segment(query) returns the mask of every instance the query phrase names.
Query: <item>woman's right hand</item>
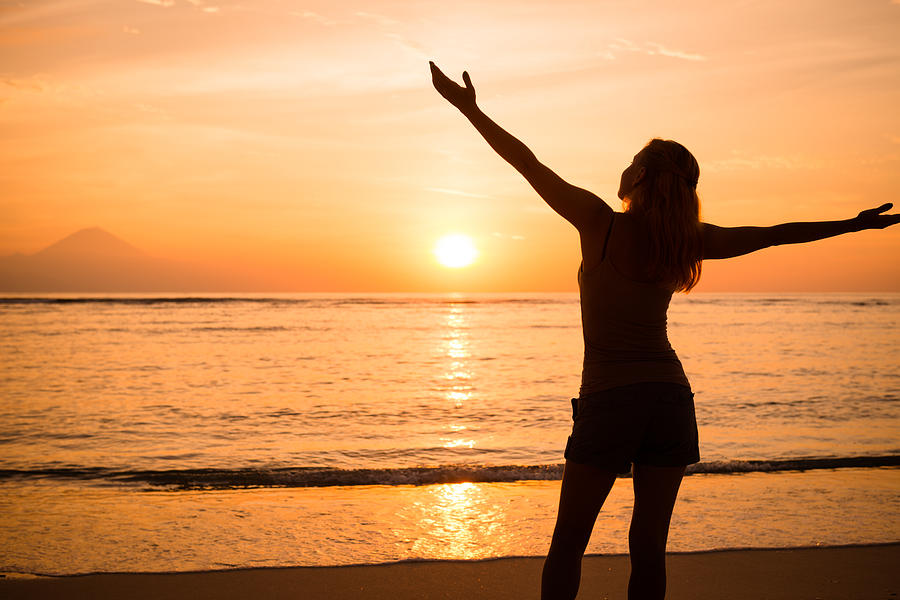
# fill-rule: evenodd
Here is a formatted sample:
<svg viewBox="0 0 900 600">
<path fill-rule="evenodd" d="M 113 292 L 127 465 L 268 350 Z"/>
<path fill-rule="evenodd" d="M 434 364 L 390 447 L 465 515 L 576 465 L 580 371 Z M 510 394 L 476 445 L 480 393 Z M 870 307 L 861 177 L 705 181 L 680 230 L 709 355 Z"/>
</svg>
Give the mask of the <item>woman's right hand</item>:
<svg viewBox="0 0 900 600">
<path fill-rule="evenodd" d="M 869 229 L 882 229 L 895 224 L 900 223 L 900 214 L 888 215 L 880 214 L 889 210 L 893 207 L 893 203 L 886 203 L 878 207 L 861 211 L 855 219 L 858 225 L 860 230 Z"/>
<path fill-rule="evenodd" d="M 465 87 L 459 85 L 444 74 L 433 62 L 429 61 L 432 75 L 432 81 L 435 88 L 441 95 L 464 114 L 468 111 L 476 108 L 476 102 L 475 91 L 467 72 L 463 72 L 463 79 Z"/>
</svg>

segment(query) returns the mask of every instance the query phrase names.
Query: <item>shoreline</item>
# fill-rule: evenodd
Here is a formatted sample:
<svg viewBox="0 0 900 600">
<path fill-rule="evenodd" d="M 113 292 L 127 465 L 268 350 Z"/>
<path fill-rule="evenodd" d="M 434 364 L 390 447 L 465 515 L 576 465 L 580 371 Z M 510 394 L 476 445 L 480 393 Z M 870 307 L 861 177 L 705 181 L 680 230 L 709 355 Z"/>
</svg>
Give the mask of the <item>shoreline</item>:
<svg viewBox="0 0 900 600">
<path fill-rule="evenodd" d="M 118 575 L 192 575 L 241 571 L 285 570 L 298 569 L 348 569 L 410 565 L 422 563 L 428 564 L 433 563 L 463 564 L 484 563 L 508 560 L 543 560 L 544 556 L 532 555 L 512 555 L 470 559 L 415 558 L 374 563 L 360 563 L 325 565 L 300 565 L 241 567 L 175 571 L 100 571 L 66 574 L 8 571 L 0 571 L 0 582 L 12 580 L 59 579 L 95 576 Z M 667 551 L 667 557 L 682 555 L 702 555 L 735 552 L 747 553 L 804 550 L 823 550 L 888 547 L 900 546 L 900 540 L 888 542 L 859 543 L 828 545 L 810 545 L 783 547 L 734 547 L 679 551 Z M 628 558 L 628 553 L 585 553 L 584 558 Z"/>
<path fill-rule="evenodd" d="M 369 565 L 312 567 L 269 567 L 165 573 L 104 573 L 58 576 L 17 576 L 0 578 L 0 594 L 5 598 L 162 598 L 244 598 L 255 595 L 276 600 L 282 598 L 336 599 L 365 598 L 400 600 L 427 598 L 537 598 L 543 557 L 506 557 L 476 560 L 428 560 Z M 900 562 L 900 543 L 792 548 L 729 549 L 668 554 L 669 598 L 673 600 L 692 598 L 769 599 L 821 598 L 862 600 L 891 598 L 900 594 L 900 577 L 894 566 Z M 587 555 L 584 561 L 581 598 L 624 596 L 628 573 L 628 555 Z"/>
<path fill-rule="evenodd" d="M 411 564 L 416 562 L 495 559 L 499 557 L 541 557 L 546 553 L 554 524 L 559 494 L 559 482 L 538 482 L 335 488 L 285 488 L 173 493 L 122 493 L 119 488 L 64 486 L 51 483 L 0 486 L 0 493 L 15 510 L 0 526 L 0 571 L 60 576 L 85 574 L 205 572 L 248 568 L 320 567 Z M 900 470 L 848 469 L 810 473 L 752 473 L 735 476 L 701 475 L 685 479 L 669 537 L 670 554 L 734 549 L 768 549 L 898 543 L 900 538 L 896 492 Z M 588 553 L 609 556 L 626 553 L 633 498 L 630 479 L 613 487 L 595 526 Z M 321 509 L 340 505 L 341 511 Z"/>
</svg>

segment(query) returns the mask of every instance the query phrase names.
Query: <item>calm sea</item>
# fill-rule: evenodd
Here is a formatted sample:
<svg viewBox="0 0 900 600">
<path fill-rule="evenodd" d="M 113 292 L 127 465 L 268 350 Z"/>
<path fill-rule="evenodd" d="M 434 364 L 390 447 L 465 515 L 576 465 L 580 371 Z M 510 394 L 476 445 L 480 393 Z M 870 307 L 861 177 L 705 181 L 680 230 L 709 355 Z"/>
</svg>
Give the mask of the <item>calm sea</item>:
<svg viewBox="0 0 900 600">
<path fill-rule="evenodd" d="M 511 295 L 322 295 L 195 297 L 0 297 L 0 571 L 43 573 L 168 570 L 299 564 L 313 565 L 544 554 L 552 525 L 563 451 L 571 423 L 570 397 L 578 391 L 582 347 L 578 300 L 575 294 Z M 695 390 L 703 461 L 685 481 L 669 544 L 677 550 L 898 541 L 900 531 L 900 294 L 693 294 L 674 297 L 669 316 L 670 336 Z M 624 552 L 631 481 L 623 479 L 603 512 L 589 552 Z"/>
</svg>

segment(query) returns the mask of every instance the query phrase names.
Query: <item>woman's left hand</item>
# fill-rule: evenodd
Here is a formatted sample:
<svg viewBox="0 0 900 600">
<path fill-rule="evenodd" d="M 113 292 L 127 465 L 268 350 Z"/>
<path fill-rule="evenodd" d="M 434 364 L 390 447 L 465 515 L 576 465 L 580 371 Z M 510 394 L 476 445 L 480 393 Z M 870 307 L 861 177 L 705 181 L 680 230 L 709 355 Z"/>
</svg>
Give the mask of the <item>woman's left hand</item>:
<svg viewBox="0 0 900 600">
<path fill-rule="evenodd" d="M 429 61 L 432 75 L 432 81 L 435 88 L 442 96 L 463 113 L 476 108 L 476 97 L 474 88 L 467 72 L 463 71 L 463 80 L 465 87 L 459 85 L 444 74 L 433 62 Z"/>
</svg>

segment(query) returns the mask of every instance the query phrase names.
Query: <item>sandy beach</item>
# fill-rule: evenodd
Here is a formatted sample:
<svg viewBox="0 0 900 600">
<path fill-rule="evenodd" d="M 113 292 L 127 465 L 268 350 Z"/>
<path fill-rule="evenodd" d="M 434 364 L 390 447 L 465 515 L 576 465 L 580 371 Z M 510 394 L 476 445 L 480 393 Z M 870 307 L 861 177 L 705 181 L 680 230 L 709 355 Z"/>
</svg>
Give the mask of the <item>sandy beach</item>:
<svg viewBox="0 0 900 600">
<path fill-rule="evenodd" d="M 345 567 L 260 569 L 162 574 L 106 574 L 45 578 L 8 577 L 0 581 L 0 596 L 11 600 L 18 598 L 129 598 L 137 600 L 147 598 L 211 598 L 324 599 L 337 600 L 361 598 L 400 600 L 447 599 L 517 599 L 538 598 L 542 558 L 513 558 L 482 561 L 445 561 Z M 765 550 L 744 550 L 675 554 L 669 555 L 669 599 L 795 600 L 800 599 L 857 600 L 897 598 L 900 593 L 900 577 L 895 566 L 900 563 L 900 544 L 889 545 Z M 579 598 L 624 598 L 628 571 L 627 556 L 587 556 Z"/>
</svg>

